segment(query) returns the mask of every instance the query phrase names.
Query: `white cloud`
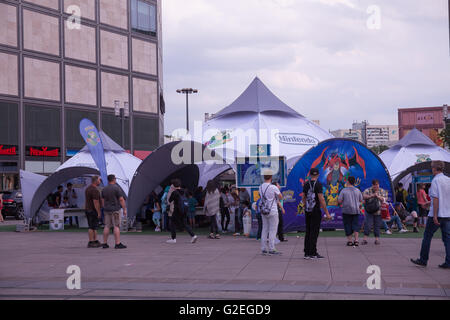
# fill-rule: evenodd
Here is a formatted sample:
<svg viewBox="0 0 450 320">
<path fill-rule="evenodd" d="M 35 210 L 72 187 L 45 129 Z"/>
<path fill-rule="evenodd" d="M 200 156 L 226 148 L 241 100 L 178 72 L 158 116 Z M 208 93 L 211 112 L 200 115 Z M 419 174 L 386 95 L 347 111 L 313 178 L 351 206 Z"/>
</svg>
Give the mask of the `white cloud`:
<svg viewBox="0 0 450 320">
<path fill-rule="evenodd" d="M 166 133 L 185 125 L 185 99 L 174 91 L 181 87 L 195 87 L 201 91 L 190 98 L 190 119 L 201 120 L 205 112 L 214 113 L 232 102 L 257 75 L 284 102 L 311 119 L 319 119 L 326 130 L 349 127 L 353 120 L 367 119 L 371 122 L 397 123 L 397 107 L 432 106 L 450 103 L 450 83 L 447 4 L 447 0 L 422 1 L 418 0 L 229 0 L 168 0 L 163 3 L 164 82 L 167 111 L 165 122 Z M 369 30 L 365 24 L 369 16 L 365 11 L 372 4 L 381 8 L 381 30 Z"/>
</svg>

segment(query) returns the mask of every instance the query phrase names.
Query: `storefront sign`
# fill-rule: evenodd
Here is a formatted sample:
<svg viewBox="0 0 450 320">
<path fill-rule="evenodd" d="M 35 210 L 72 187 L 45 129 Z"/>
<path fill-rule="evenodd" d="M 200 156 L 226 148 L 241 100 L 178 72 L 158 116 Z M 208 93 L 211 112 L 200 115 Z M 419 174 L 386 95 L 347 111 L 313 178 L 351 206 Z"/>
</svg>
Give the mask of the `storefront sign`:
<svg viewBox="0 0 450 320">
<path fill-rule="evenodd" d="M 17 148 L 17 146 L 12 146 L 0 145 L 0 155 L 18 155 Z"/>
<path fill-rule="evenodd" d="M 46 157 L 58 157 L 60 149 L 59 148 L 39 147 L 27 147 L 27 156 Z"/>
<path fill-rule="evenodd" d="M 434 114 L 429 112 L 427 113 L 417 113 L 417 124 L 427 125 L 428 124 L 434 124 Z"/>
</svg>

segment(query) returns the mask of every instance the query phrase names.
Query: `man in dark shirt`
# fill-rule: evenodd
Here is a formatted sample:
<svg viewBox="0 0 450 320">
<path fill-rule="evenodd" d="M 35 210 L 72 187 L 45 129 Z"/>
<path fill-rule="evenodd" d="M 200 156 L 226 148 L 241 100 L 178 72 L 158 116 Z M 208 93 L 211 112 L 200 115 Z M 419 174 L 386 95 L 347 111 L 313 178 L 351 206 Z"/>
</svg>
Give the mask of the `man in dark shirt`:
<svg viewBox="0 0 450 320">
<path fill-rule="evenodd" d="M 323 193 L 323 185 L 318 181 L 319 175 L 319 171 L 316 167 L 310 170 L 310 180 L 306 181 L 303 187 L 303 194 L 302 199 L 305 210 L 306 230 L 304 245 L 304 251 L 305 255 L 304 258 L 308 260 L 313 259 L 321 259 L 325 258 L 317 252 L 317 242 L 320 230 L 320 227 L 322 219 L 321 207 L 324 210 L 327 220 L 332 220 L 327 208 Z"/>
<path fill-rule="evenodd" d="M 120 208 L 122 207 L 124 216 L 126 219 L 127 211 L 124 196 L 122 191 L 116 183 L 116 179 L 114 175 L 109 175 L 107 179 L 108 179 L 108 186 L 105 187 L 102 192 L 102 196 L 104 203 L 104 212 L 105 224 L 103 236 L 104 238 L 103 248 L 106 249 L 110 247 L 107 242 L 110 230 L 110 228 L 114 227 L 115 249 L 123 249 L 128 248 L 120 242 Z"/>
<path fill-rule="evenodd" d="M 93 176 L 91 185 L 85 190 L 85 211 L 88 223 L 89 229 L 89 239 L 88 248 L 96 248 L 101 247 L 100 243 L 97 239 L 97 233 L 99 222 L 99 218 L 101 217 L 100 202 L 100 192 L 98 189 L 99 183 L 100 185 L 100 180 L 98 176 Z"/>
<path fill-rule="evenodd" d="M 191 238 L 191 243 L 195 243 L 197 240 L 197 236 L 193 232 L 189 225 L 186 224 L 184 205 L 182 200 L 182 196 L 180 192 L 181 186 L 181 182 L 179 179 L 175 179 L 173 182 L 174 191 L 171 192 L 168 201 L 169 205 L 173 203 L 173 211 L 172 215 L 169 219 L 171 232 L 171 240 L 166 241 L 169 243 L 176 244 L 176 226 L 183 226 L 186 231 L 190 234 Z"/>
<path fill-rule="evenodd" d="M 63 186 L 58 186 L 57 190 L 53 195 L 53 202 L 54 208 L 59 208 L 62 202 L 62 200 Z"/>
</svg>

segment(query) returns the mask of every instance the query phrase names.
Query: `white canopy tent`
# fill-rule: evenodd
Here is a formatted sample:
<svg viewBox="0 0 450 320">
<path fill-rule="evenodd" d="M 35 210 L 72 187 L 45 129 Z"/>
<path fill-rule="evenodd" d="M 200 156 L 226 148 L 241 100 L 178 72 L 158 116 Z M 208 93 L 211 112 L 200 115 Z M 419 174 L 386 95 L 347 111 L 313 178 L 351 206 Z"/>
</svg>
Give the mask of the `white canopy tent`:
<svg viewBox="0 0 450 320">
<path fill-rule="evenodd" d="M 200 185 L 206 181 L 205 176 L 212 177 L 217 172 L 223 171 L 231 167 L 235 170 L 235 156 L 250 156 L 250 145 L 263 144 L 270 144 L 272 156 L 286 156 L 288 163 L 288 171 L 292 168 L 296 161 L 307 151 L 322 141 L 333 138 L 331 134 L 295 111 L 284 103 L 265 86 L 259 78 L 255 78 L 246 90 L 230 105 L 219 112 L 210 120 L 203 125 L 203 139 L 202 143 L 211 149 L 215 150 L 217 154 L 226 159 L 228 165 L 221 168 L 217 166 L 205 166 L 201 168 Z"/>
<path fill-rule="evenodd" d="M 438 160 L 446 162 L 450 162 L 450 153 L 444 149 L 439 147 L 430 139 L 417 129 L 413 129 L 395 145 L 388 150 L 379 155 L 380 157 L 385 164 L 390 174 L 393 181 L 403 172 L 409 168 L 423 162 L 436 161 Z M 402 180 L 408 181 L 408 177 L 406 177 Z"/>
<path fill-rule="evenodd" d="M 81 151 L 58 168 L 54 174 L 48 177 L 44 177 L 21 171 L 21 186 L 29 185 L 24 192 L 24 211 L 26 217 L 31 218 L 39 211 L 48 194 L 54 191 L 57 186 L 69 180 L 74 178 L 88 175 L 99 174 L 98 169 L 91 155 L 86 145 Z M 142 161 L 127 152 L 102 131 L 99 131 L 104 146 L 106 163 L 107 174 L 114 174 L 117 180 L 117 184 L 121 187 L 127 197 L 128 196 L 130 185 L 137 168 L 138 168 Z"/>
</svg>

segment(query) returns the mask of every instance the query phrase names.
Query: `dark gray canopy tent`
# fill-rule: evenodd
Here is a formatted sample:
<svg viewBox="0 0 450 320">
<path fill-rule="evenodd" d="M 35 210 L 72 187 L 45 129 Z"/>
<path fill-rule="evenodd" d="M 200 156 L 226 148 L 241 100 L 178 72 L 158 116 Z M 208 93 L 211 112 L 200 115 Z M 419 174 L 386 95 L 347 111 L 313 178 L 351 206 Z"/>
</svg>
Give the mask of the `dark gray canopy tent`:
<svg viewBox="0 0 450 320">
<path fill-rule="evenodd" d="M 47 178 L 39 187 L 32 199 L 29 218 L 33 218 L 39 210 L 49 194 L 53 192 L 60 184 L 66 181 L 76 178 L 84 176 L 93 175 L 99 175 L 99 170 L 88 167 L 70 167 L 58 171 Z"/>
<path fill-rule="evenodd" d="M 206 147 L 199 143 L 191 141 L 183 141 L 169 143 L 159 148 L 146 158 L 137 169 L 131 184 L 127 204 L 129 217 L 134 218 L 140 210 L 147 196 L 153 191 L 160 186 L 169 185 L 171 178 L 180 178 L 183 185 L 192 190 L 198 185 L 199 175 L 199 170 L 197 165 L 211 159 L 204 159 L 204 152 Z M 174 162 L 172 153 L 176 154 L 178 149 L 173 149 L 180 147 L 180 142 L 185 147 L 179 155 L 188 161 L 180 164 Z M 185 150 L 189 152 L 184 154 Z"/>
<path fill-rule="evenodd" d="M 410 167 L 399 175 L 397 176 L 393 182 L 396 187 L 400 181 L 405 177 L 410 174 L 418 171 L 427 170 L 431 170 L 431 160 L 427 162 L 419 163 L 415 165 Z M 444 173 L 445 175 L 450 176 L 450 162 L 444 162 L 445 166 Z"/>
</svg>

